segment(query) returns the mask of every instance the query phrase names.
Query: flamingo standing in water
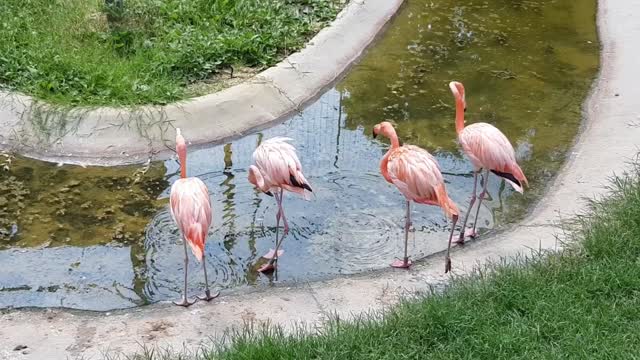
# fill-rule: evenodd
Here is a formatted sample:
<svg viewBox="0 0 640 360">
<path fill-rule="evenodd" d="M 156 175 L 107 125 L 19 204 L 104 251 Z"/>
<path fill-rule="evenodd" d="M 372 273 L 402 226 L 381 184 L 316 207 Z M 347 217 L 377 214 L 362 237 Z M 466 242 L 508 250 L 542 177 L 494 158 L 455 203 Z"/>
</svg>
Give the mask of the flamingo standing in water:
<svg viewBox="0 0 640 360">
<path fill-rule="evenodd" d="M 504 134 L 494 126 L 486 123 L 475 123 L 465 127 L 464 114 L 466 110 L 465 90 L 462 83 L 453 80 L 449 85 L 456 102 L 456 117 L 455 121 L 458 140 L 463 150 L 474 166 L 474 184 L 470 202 L 457 243 L 464 244 L 465 237 L 475 238 L 477 235 L 476 230 L 477 220 L 481 204 L 487 192 L 489 171 L 502 178 L 512 186 L 518 193 L 523 193 L 523 185 L 528 183 L 524 174 L 516 160 L 514 148 Z M 477 176 L 484 169 L 485 171 L 483 189 L 479 196 L 479 201 L 472 230 L 465 231 L 466 225 L 469 215 L 476 200 Z"/>
<path fill-rule="evenodd" d="M 406 198 L 406 213 L 404 251 L 404 258 L 394 261 L 390 266 L 400 268 L 407 268 L 412 265 L 407 253 L 409 227 L 411 226 L 410 209 L 411 201 L 421 204 L 440 206 L 448 217 L 452 217 L 452 226 L 448 244 L 445 266 L 445 273 L 451 271 L 450 248 L 453 235 L 458 216 L 458 210 L 456 204 L 448 197 L 443 178 L 436 160 L 429 152 L 416 146 L 408 145 L 400 146 L 396 132 L 391 123 L 387 122 L 382 122 L 374 126 L 373 131 L 374 138 L 380 134 L 390 139 L 391 147 L 384 156 L 380 164 L 381 173 L 388 182 L 394 184 Z"/>
<path fill-rule="evenodd" d="M 272 249 L 262 257 L 270 260 L 257 271 L 266 272 L 274 270 L 278 257 L 282 255 L 283 251 L 279 249 L 282 241 L 288 233 L 289 229 L 288 223 L 284 213 L 282 203 L 285 190 L 301 195 L 307 200 L 310 199 L 306 191 L 313 192 L 302 172 L 301 165 L 294 147 L 286 141 L 293 140 L 285 137 L 275 137 L 265 141 L 257 147 L 253 154 L 255 165 L 249 166 L 248 181 L 268 195 L 275 196 L 278 206 L 278 211 L 276 215 L 276 242 L 275 249 Z M 278 240 L 278 230 L 280 222 L 281 217 L 285 226 L 282 237 Z"/>
<path fill-rule="evenodd" d="M 197 300 L 189 301 L 187 295 L 188 255 L 187 247 L 188 243 L 196 259 L 203 264 L 205 283 L 206 288 L 204 296 L 196 296 L 201 300 L 209 301 L 218 296 L 219 292 L 212 296 L 208 284 L 206 263 L 203 259 L 206 237 L 212 221 L 212 209 L 207 187 L 199 178 L 186 176 L 186 144 L 179 127 L 176 131 L 176 148 L 180 163 L 181 177 L 172 186 L 170 194 L 170 204 L 171 214 L 178 227 L 183 238 L 185 256 L 184 261 L 184 292 L 181 301 L 173 303 L 177 305 L 186 307 L 191 305 Z"/>
</svg>

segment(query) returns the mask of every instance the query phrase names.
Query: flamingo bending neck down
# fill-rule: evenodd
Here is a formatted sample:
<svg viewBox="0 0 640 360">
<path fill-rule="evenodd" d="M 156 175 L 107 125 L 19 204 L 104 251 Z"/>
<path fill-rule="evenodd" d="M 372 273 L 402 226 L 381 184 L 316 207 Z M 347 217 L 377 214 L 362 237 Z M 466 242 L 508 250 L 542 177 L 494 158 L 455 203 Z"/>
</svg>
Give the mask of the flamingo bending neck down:
<svg viewBox="0 0 640 360">
<path fill-rule="evenodd" d="M 265 141 L 257 147 L 253 154 L 255 165 L 249 166 L 248 180 L 261 191 L 276 198 L 278 209 L 276 217 L 275 249 L 271 250 L 262 257 L 268 259 L 268 263 L 259 268 L 260 273 L 274 271 L 278 258 L 283 252 L 280 248 L 282 241 L 288 233 L 289 227 L 282 204 L 285 190 L 301 195 L 308 201 L 309 197 L 307 191 L 313 192 L 302 172 L 301 165 L 294 147 L 287 142 L 293 139 L 282 137 L 275 137 Z M 278 240 L 278 231 L 281 217 L 284 224 L 283 236 Z"/>
<path fill-rule="evenodd" d="M 456 115 L 455 124 L 459 142 L 463 150 L 474 166 L 474 184 L 470 202 L 457 243 L 463 244 L 466 236 L 474 238 L 478 235 L 476 233 L 477 219 L 482 201 L 487 193 L 489 171 L 508 182 L 518 193 L 523 193 L 523 185 L 528 183 L 524 174 L 517 162 L 513 147 L 505 135 L 498 129 L 492 125 L 485 123 L 475 123 L 465 127 L 464 115 L 466 108 L 465 90 L 462 83 L 454 81 L 448 84 L 456 102 Z M 466 225 L 469 215 L 476 200 L 477 176 L 484 169 L 485 171 L 483 189 L 479 196 L 478 206 L 473 224 L 473 228 L 465 232 Z"/>
<path fill-rule="evenodd" d="M 184 290 L 182 299 L 174 304 L 186 307 L 194 303 L 187 298 L 188 256 L 187 248 L 188 244 L 197 260 L 202 262 L 203 266 L 206 290 L 204 296 L 197 296 L 201 300 L 209 301 L 218 296 L 219 292 L 212 296 L 208 284 L 205 258 L 203 260 L 206 237 L 212 221 L 212 210 L 208 190 L 205 184 L 199 178 L 186 176 L 186 143 L 181 134 L 180 129 L 176 129 L 176 148 L 180 164 L 181 177 L 172 186 L 170 194 L 170 206 L 171 214 L 178 227 L 183 238 L 185 256 L 184 261 Z"/>
<path fill-rule="evenodd" d="M 434 205 L 441 207 L 446 215 L 452 218 L 452 226 L 448 244 L 445 265 L 445 273 L 451 271 L 450 249 L 453 235 L 458 216 L 458 209 L 455 203 L 448 197 L 443 178 L 436 160 L 429 152 L 416 146 L 408 145 L 400 146 L 396 132 L 391 123 L 382 121 L 373 128 L 373 136 L 382 135 L 390 139 L 392 145 L 382 159 L 380 166 L 383 177 L 390 183 L 394 184 L 406 198 L 406 211 L 404 253 L 403 259 L 394 261 L 391 266 L 399 268 L 407 268 L 411 266 L 407 251 L 409 226 L 411 226 L 410 209 L 411 201 L 422 204 Z"/>
</svg>

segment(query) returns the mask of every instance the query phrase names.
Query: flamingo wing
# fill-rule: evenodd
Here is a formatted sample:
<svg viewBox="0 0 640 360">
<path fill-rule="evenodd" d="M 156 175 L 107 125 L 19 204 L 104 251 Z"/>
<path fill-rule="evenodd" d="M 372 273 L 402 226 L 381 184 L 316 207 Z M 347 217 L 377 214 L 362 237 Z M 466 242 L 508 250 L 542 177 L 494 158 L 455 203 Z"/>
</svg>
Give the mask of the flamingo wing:
<svg viewBox="0 0 640 360">
<path fill-rule="evenodd" d="M 260 170 L 266 181 L 274 186 L 279 186 L 297 193 L 304 194 L 304 190 L 312 191 L 312 190 L 302 172 L 302 167 L 295 150 L 295 147 L 288 143 L 291 139 L 282 137 L 278 137 L 267 140 L 256 149 L 253 155 L 256 165 Z"/>
<path fill-rule="evenodd" d="M 172 216 L 185 239 L 190 246 L 196 258 L 201 262 L 204 254 L 204 246 L 207 234 L 212 221 L 212 209 L 208 189 L 204 183 L 196 177 L 178 179 L 172 186 L 170 196 L 170 207 Z"/>
<path fill-rule="evenodd" d="M 490 170 L 497 175 L 506 179 L 517 191 L 522 192 L 522 183 L 527 183 L 526 177 L 517 163 L 514 148 L 504 134 L 498 128 L 486 123 L 476 123 L 466 127 L 459 135 L 459 141 L 464 151 L 477 169 L 482 168 Z"/>
<path fill-rule="evenodd" d="M 448 215 L 457 215 L 458 211 L 457 208 L 449 198 L 446 192 L 443 178 L 438 164 L 436 160 L 428 151 L 415 146 L 407 145 L 399 148 L 390 154 L 387 166 L 387 171 L 393 183 L 403 194 L 408 199 L 420 203 L 441 206 Z"/>
</svg>

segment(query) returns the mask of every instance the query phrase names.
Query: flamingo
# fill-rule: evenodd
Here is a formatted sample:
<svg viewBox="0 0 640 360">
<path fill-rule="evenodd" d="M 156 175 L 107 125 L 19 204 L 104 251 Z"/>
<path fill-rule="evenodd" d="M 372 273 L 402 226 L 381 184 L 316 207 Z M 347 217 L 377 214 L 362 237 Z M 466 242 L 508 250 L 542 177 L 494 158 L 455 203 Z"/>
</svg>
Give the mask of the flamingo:
<svg viewBox="0 0 640 360">
<path fill-rule="evenodd" d="M 380 134 L 390 139 L 391 147 L 381 160 L 380 167 L 383 177 L 390 183 L 394 184 L 406 199 L 406 218 L 405 225 L 404 258 L 395 260 L 390 266 L 398 268 L 408 268 L 412 265 L 407 253 L 409 227 L 411 226 L 410 208 L 411 202 L 438 206 L 442 208 L 446 216 L 452 217 L 452 226 L 445 261 L 445 274 L 451 270 L 450 250 L 455 226 L 458 219 L 458 209 L 455 203 L 448 197 L 443 178 L 436 160 L 428 151 L 413 145 L 400 146 L 396 132 L 391 123 L 385 121 L 373 126 L 373 138 Z"/>
<path fill-rule="evenodd" d="M 283 251 L 279 249 L 283 240 L 288 233 L 289 227 L 282 205 L 285 190 L 301 195 L 308 201 L 310 196 L 306 191 L 313 192 L 302 172 L 301 165 L 294 147 L 287 142 L 293 140 L 285 137 L 275 137 L 265 141 L 257 147 L 253 154 L 255 165 L 249 166 L 248 178 L 249 182 L 268 195 L 275 197 L 278 205 L 278 211 L 276 215 L 276 227 L 275 250 L 272 249 L 262 257 L 270 260 L 257 271 L 266 272 L 274 270 L 278 257 L 282 255 Z M 283 236 L 278 240 L 278 230 L 281 217 L 284 224 Z"/>
<path fill-rule="evenodd" d="M 523 185 L 528 183 L 524 174 L 516 160 L 514 148 L 506 137 L 499 129 L 487 123 L 475 123 L 465 127 L 464 114 L 466 110 L 465 90 L 463 84 L 453 80 L 449 85 L 456 102 L 456 117 L 455 121 L 458 140 L 463 150 L 474 166 L 474 184 L 469 206 L 463 222 L 460 235 L 456 243 L 463 244 L 465 237 L 475 238 L 477 235 L 476 230 L 477 220 L 481 204 L 487 192 L 488 177 L 490 172 L 502 178 L 518 192 L 523 194 Z M 472 229 L 465 231 L 468 218 L 476 199 L 477 178 L 484 168 L 485 171 L 483 189 L 479 196 L 479 200 Z"/>
<path fill-rule="evenodd" d="M 170 208 L 172 217 L 176 223 L 183 237 L 184 251 L 184 290 L 182 299 L 174 304 L 187 307 L 193 304 L 197 300 L 189 301 L 187 295 L 188 257 L 187 242 L 198 262 L 202 262 L 203 266 L 206 290 L 204 296 L 196 296 L 201 300 L 209 301 L 217 297 L 219 293 L 212 295 L 208 285 L 206 261 L 203 261 L 204 249 L 207 234 L 212 221 L 212 209 L 207 186 L 199 178 L 186 176 L 186 143 L 179 128 L 176 131 L 176 149 L 179 157 L 181 176 L 172 186 L 170 194 Z"/>
</svg>

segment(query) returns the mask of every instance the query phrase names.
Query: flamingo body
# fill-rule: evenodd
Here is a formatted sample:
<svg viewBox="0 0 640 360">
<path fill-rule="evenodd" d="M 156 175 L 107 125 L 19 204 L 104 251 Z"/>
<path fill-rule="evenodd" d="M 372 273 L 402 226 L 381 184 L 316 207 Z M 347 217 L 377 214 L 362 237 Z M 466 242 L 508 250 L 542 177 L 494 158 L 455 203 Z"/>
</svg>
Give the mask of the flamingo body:
<svg viewBox="0 0 640 360">
<path fill-rule="evenodd" d="M 410 145 L 406 145 L 390 150 L 381 163 L 381 171 L 385 179 L 396 186 L 408 201 L 413 201 L 417 203 L 439 206 L 443 208 L 444 212 L 450 217 L 458 214 L 458 209 L 451 199 L 448 197 L 441 172 L 438 164 L 434 157 L 427 151 L 416 146 Z"/>
<path fill-rule="evenodd" d="M 198 261 L 202 262 L 204 251 L 204 247 L 208 231 L 212 221 L 212 209 L 208 190 L 204 182 L 197 178 L 193 177 L 178 179 L 172 186 L 170 196 L 170 204 L 171 214 L 173 218 L 188 244 L 189 244 L 194 255 Z"/>
<path fill-rule="evenodd" d="M 249 170 L 249 181 L 264 192 L 276 191 L 280 188 L 303 196 L 308 199 L 308 194 L 305 190 L 312 191 L 302 171 L 302 167 L 294 147 L 289 143 L 292 139 L 284 137 L 275 137 L 265 141 L 257 147 L 253 154 L 255 165 L 252 165 Z"/>
<path fill-rule="evenodd" d="M 523 172 L 517 163 L 513 147 L 505 135 L 498 129 L 492 125 L 485 123 L 475 123 L 465 127 L 458 135 L 458 139 L 463 151 L 473 164 L 476 171 L 483 169 L 487 169 L 504 178 L 517 191 L 523 193 L 523 184 L 527 184 L 527 180 Z"/>
<path fill-rule="evenodd" d="M 268 195 L 275 196 L 278 206 L 278 211 L 276 215 L 276 244 L 275 249 L 262 256 L 270 261 L 258 269 L 261 273 L 275 270 L 275 262 L 283 252 L 279 249 L 283 239 L 287 235 L 289 228 L 282 204 L 285 190 L 302 196 L 307 200 L 310 198 L 309 193 L 313 191 L 302 171 L 302 167 L 294 147 L 289 143 L 292 139 L 284 137 L 275 137 L 265 141 L 257 147 L 253 154 L 254 164 L 249 167 L 248 181 Z M 278 240 L 278 230 L 281 217 L 284 223 L 284 231 L 282 237 Z"/>
</svg>

